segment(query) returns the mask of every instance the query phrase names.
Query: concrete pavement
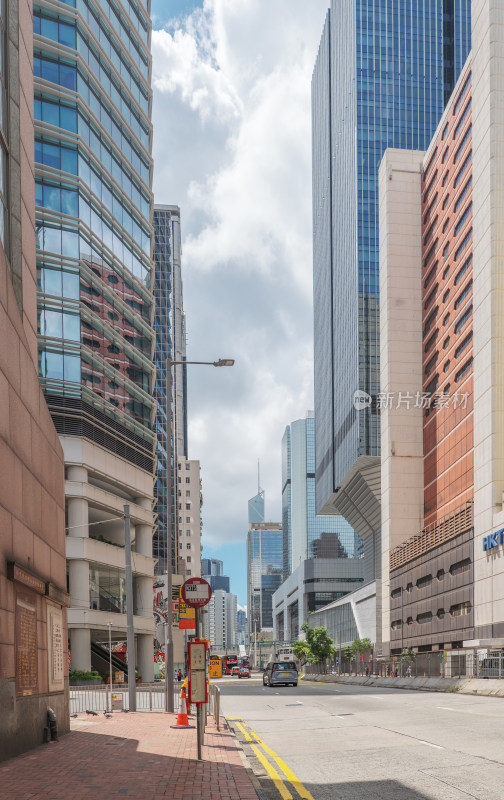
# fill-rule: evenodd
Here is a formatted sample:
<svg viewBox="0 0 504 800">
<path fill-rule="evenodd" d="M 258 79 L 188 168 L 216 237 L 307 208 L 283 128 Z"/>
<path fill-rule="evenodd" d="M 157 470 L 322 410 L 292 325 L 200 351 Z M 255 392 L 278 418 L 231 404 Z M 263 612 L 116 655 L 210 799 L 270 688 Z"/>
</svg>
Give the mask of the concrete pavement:
<svg viewBox="0 0 504 800">
<path fill-rule="evenodd" d="M 301 683 L 296 688 L 251 686 L 245 691 L 232 686 L 221 689 L 221 708 L 227 716 L 234 717 L 239 737 L 259 778 L 268 771 L 264 760 L 259 759 L 259 749 L 276 770 L 294 799 L 301 795 L 295 790 L 299 786 L 316 800 L 501 800 L 504 796 L 504 757 L 502 747 L 504 736 L 504 721 L 501 698 L 484 697 L 343 684 Z M 284 763 L 295 776 L 293 783 L 279 762 Z"/>
<path fill-rule="evenodd" d="M 174 800 L 252 800 L 258 800 L 249 771 L 245 768 L 239 748 L 223 722 L 218 733 L 213 720 L 209 717 L 201 761 L 197 761 L 196 729 L 176 730 L 170 728 L 177 716 L 160 712 L 137 712 L 133 713 L 114 713 L 109 720 L 102 714 L 96 717 L 83 714 L 72 720 L 72 731 L 57 742 L 41 746 L 16 758 L 0 763 L 0 800 L 40 800 L 45 797 L 54 800 L 110 800 L 127 797 L 155 800 L 166 798 Z"/>
</svg>

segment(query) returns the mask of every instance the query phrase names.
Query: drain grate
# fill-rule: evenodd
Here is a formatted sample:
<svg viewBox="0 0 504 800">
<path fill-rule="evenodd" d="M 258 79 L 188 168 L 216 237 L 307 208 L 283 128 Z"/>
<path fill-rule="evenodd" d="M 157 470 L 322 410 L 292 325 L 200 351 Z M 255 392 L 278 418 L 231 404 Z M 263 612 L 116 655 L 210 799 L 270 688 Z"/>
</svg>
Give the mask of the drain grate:
<svg viewBox="0 0 504 800">
<path fill-rule="evenodd" d="M 106 747 L 107 746 L 122 746 L 129 740 L 118 737 L 117 737 L 104 743 Z"/>
</svg>

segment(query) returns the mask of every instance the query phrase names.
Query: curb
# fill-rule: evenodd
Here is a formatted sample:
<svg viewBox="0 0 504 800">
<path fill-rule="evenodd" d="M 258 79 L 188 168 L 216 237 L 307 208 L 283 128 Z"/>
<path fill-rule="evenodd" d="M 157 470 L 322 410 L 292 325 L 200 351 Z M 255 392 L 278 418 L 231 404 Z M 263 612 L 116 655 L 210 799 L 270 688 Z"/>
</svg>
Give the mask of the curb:
<svg viewBox="0 0 504 800">
<path fill-rule="evenodd" d="M 238 738 L 238 734 L 226 717 L 222 717 L 228 730 L 233 736 L 237 748 L 244 767 L 257 795 L 260 800 L 271 800 L 273 797 L 278 799 L 278 793 L 273 784 L 273 782 L 269 776 L 261 776 L 260 780 L 253 769 L 240 741 Z M 266 793 L 263 786 L 260 784 L 262 780 L 267 781 L 271 788 L 271 792 Z"/>
</svg>

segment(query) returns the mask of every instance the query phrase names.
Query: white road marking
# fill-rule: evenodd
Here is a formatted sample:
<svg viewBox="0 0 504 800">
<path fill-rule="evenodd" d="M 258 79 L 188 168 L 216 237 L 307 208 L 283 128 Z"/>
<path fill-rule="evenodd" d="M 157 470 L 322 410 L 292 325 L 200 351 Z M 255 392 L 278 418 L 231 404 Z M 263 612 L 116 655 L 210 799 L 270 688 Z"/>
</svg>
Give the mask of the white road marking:
<svg viewBox="0 0 504 800">
<path fill-rule="evenodd" d="M 438 749 L 445 749 L 441 746 L 439 746 L 429 742 L 423 740 L 419 740 L 419 743 L 432 747 Z"/>
<path fill-rule="evenodd" d="M 437 708 L 454 712 L 463 712 L 463 709 L 460 709 L 448 707 L 443 707 L 439 706 Z"/>
</svg>

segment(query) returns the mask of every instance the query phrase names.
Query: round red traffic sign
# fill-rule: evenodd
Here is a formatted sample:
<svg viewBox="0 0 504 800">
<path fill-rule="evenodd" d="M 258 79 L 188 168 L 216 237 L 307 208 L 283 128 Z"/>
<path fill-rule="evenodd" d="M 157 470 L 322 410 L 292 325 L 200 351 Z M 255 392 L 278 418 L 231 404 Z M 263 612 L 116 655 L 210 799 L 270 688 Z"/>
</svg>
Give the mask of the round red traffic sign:
<svg viewBox="0 0 504 800">
<path fill-rule="evenodd" d="M 185 581 L 181 588 L 181 598 L 186 604 L 194 608 L 200 608 L 206 605 L 210 600 L 212 595 L 212 591 L 209 583 L 200 577 L 192 577 Z"/>
</svg>

